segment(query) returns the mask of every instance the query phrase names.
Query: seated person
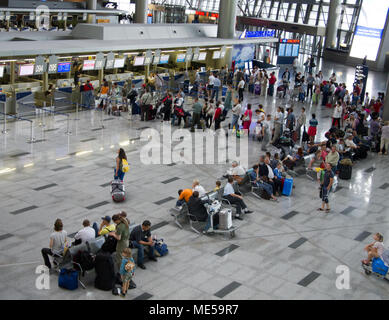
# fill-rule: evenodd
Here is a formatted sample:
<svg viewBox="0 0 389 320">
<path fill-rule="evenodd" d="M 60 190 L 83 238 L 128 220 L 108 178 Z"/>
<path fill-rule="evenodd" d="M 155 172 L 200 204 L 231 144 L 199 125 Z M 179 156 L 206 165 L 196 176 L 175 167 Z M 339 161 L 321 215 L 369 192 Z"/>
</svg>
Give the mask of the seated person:
<svg viewBox="0 0 389 320">
<path fill-rule="evenodd" d="M 315 155 L 311 160 L 308 166 L 309 171 L 310 170 L 313 170 L 317 172 L 317 179 L 320 184 L 320 181 L 321 171 L 324 167 L 324 163 L 323 160 L 321 156 L 321 152 L 319 149 L 315 154 Z"/>
<path fill-rule="evenodd" d="M 241 166 L 239 165 L 237 161 L 233 161 L 232 164 L 232 168 L 228 170 L 228 175 L 233 177 L 234 180 L 238 182 L 239 185 L 243 180 L 246 174 L 246 170 Z"/>
<path fill-rule="evenodd" d="M 298 163 L 303 160 L 304 157 L 303 150 L 301 147 L 292 155 L 288 155 L 282 162 L 288 169 L 293 170 L 294 170 L 294 168 L 297 164 Z"/>
<path fill-rule="evenodd" d="M 318 145 L 313 142 L 309 141 L 307 145 L 306 150 L 305 150 L 307 155 L 315 153 L 318 149 Z"/>
<path fill-rule="evenodd" d="M 194 191 L 188 203 L 188 210 L 190 214 L 196 217 L 197 221 L 201 221 L 203 222 L 207 221 L 207 223 L 204 229 L 204 232 L 208 231 L 211 225 L 210 216 L 207 211 L 206 207 L 203 205 L 209 201 L 204 201 L 200 199 L 198 191 Z M 219 218 L 218 214 L 214 214 L 216 215 L 213 215 L 213 223 L 214 229 L 219 223 Z"/>
<path fill-rule="evenodd" d="M 221 189 L 221 181 L 217 180 L 219 181 L 216 181 L 216 186 L 213 190 L 213 191 L 217 191 Z"/>
<path fill-rule="evenodd" d="M 181 208 L 183 204 L 188 202 L 190 197 L 191 197 L 193 193 L 192 189 L 183 189 L 185 190 L 180 189 L 178 192 L 179 196 L 179 198 L 176 204 L 177 209 L 178 208 Z"/>
<path fill-rule="evenodd" d="M 150 221 L 146 220 L 141 225 L 137 226 L 131 231 L 130 238 L 130 243 L 133 248 L 138 248 L 137 261 L 137 265 L 142 269 L 146 269 L 143 263 L 144 261 L 144 253 L 145 245 L 148 249 L 148 253 L 149 259 L 153 261 L 158 261 L 154 255 L 154 246 L 150 231 L 151 225 Z"/>
<path fill-rule="evenodd" d="M 331 150 L 328 154 L 326 158 L 326 162 L 331 164 L 333 173 L 335 174 L 337 170 L 337 168 L 339 161 L 340 157 L 338 151 L 337 153 L 337 148 L 336 144 L 333 144 L 331 148 Z"/>
<path fill-rule="evenodd" d="M 83 221 L 83 226 L 84 228 L 79 231 L 74 237 L 74 239 L 77 241 L 74 241 L 73 245 L 77 245 L 95 239 L 96 234 L 95 230 L 91 227 L 90 226 L 90 221 L 86 219 L 86 220 Z"/>
<path fill-rule="evenodd" d="M 277 199 L 273 194 L 273 186 L 263 181 L 259 175 L 259 165 L 255 165 L 254 164 L 253 169 L 250 174 L 250 177 L 251 181 L 255 182 L 257 186 L 258 187 L 262 189 L 270 196 L 270 200 L 277 201 Z"/>
<path fill-rule="evenodd" d="M 243 200 L 242 196 L 235 193 L 233 185 L 234 181 L 232 177 L 228 177 L 228 182 L 224 188 L 223 198 L 224 198 L 230 202 L 231 204 L 235 204 L 236 206 L 236 214 L 235 218 L 239 220 L 244 220 L 241 216 L 242 210 L 243 208 L 243 212 L 247 214 L 252 213 L 247 207 Z"/>
<path fill-rule="evenodd" d="M 377 233 L 373 236 L 374 242 L 368 245 L 363 250 L 367 251 L 368 255 L 367 259 L 363 260 L 362 259 L 362 264 L 369 265 L 372 259 L 375 258 L 381 258 L 382 260 L 382 254 L 384 251 L 383 236 L 379 233 Z"/>
<path fill-rule="evenodd" d="M 206 194 L 206 190 L 201 186 L 199 180 L 195 179 L 193 182 L 192 189 L 193 192 L 196 191 L 199 193 L 200 198 L 204 196 Z"/>
<path fill-rule="evenodd" d="M 115 226 L 112 222 L 111 224 L 111 217 L 109 216 L 101 217 L 102 221 L 99 227 L 98 226 L 96 222 L 93 224 L 93 228 L 95 231 L 95 235 L 96 237 L 101 236 L 103 236 L 109 233 L 110 232 L 115 231 Z"/>
<path fill-rule="evenodd" d="M 326 144 L 322 144 L 320 149 L 321 155 L 321 159 L 322 157 L 323 161 L 326 161 L 326 157 L 328 153 Z"/>
<path fill-rule="evenodd" d="M 67 243 L 67 233 L 63 228 L 63 224 L 61 220 L 62 219 L 57 219 L 54 224 L 54 232 L 50 235 L 50 239 L 49 248 L 43 248 L 41 251 L 45 264 L 50 271 L 51 269 L 51 265 L 50 260 L 48 256 L 59 257 L 62 255 Z"/>
<path fill-rule="evenodd" d="M 273 169 L 276 168 L 276 167 L 280 161 L 280 158 L 278 153 L 275 153 L 274 156 L 273 160 L 271 160 L 270 165 Z"/>
<path fill-rule="evenodd" d="M 268 179 L 266 182 L 272 185 L 273 185 L 273 195 L 276 196 L 277 194 L 280 195 L 282 194 L 282 181 L 275 176 L 273 170 L 270 166 L 270 161 L 269 157 L 265 157 L 265 164 L 267 168 L 267 175 L 266 175 Z"/>
<path fill-rule="evenodd" d="M 283 179 L 282 172 L 283 174 L 283 170 L 281 162 L 278 162 L 277 166 L 273 170 L 274 174 L 278 179 L 282 180 Z"/>
</svg>

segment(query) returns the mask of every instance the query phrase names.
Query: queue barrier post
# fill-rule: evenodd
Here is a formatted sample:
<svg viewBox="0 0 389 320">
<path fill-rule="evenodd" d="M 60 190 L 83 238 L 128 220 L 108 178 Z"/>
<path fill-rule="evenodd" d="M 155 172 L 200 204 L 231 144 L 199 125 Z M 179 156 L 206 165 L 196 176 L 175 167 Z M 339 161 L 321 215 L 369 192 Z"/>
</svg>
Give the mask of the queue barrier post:
<svg viewBox="0 0 389 320">
<path fill-rule="evenodd" d="M 9 133 L 8 132 L 6 125 L 7 118 L 6 113 L 5 107 L 4 108 L 4 121 L 2 133 L 5 134 Z M 3 105 L 5 106 L 5 104 Z"/>
<path fill-rule="evenodd" d="M 29 120 L 27 121 L 30 121 L 30 139 L 29 137 L 28 142 L 33 143 L 37 142 L 36 141 L 35 136 L 34 138 L 33 127 L 33 121 Z M 19 118 L 22 120 L 24 119 Z"/>
</svg>

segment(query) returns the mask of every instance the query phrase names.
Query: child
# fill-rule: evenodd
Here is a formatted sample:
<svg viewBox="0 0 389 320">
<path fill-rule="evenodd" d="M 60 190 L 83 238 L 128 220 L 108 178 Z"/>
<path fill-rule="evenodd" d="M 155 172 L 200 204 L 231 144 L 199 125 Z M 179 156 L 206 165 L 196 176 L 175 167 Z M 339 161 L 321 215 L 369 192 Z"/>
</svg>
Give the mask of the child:
<svg viewBox="0 0 389 320">
<path fill-rule="evenodd" d="M 135 263 L 132 257 L 132 253 L 130 248 L 125 248 L 122 252 L 122 261 L 120 269 L 120 273 L 123 284 L 122 285 L 121 297 L 123 297 L 124 298 L 126 294 L 129 287 L 130 283 L 131 280 L 134 275 L 135 267 Z"/>
<path fill-rule="evenodd" d="M 312 118 L 309 122 L 310 127 L 309 125 L 308 133 L 310 140 L 310 142 L 314 142 L 316 134 L 317 134 L 317 130 L 318 122 L 316 119 L 316 115 L 314 114 L 312 114 Z"/>
<path fill-rule="evenodd" d="M 282 178 L 282 166 L 281 162 L 278 162 L 278 163 L 276 167 L 273 171 L 275 176 L 279 179 L 282 180 L 283 176 Z"/>
<path fill-rule="evenodd" d="M 221 181 L 217 180 L 219 181 L 216 181 L 216 186 L 213 191 L 217 191 L 220 190 L 221 186 Z"/>
<path fill-rule="evenodd" d="M 368 252 L 368 258 L 362 261 L 363 264 L 368 265 L 373 258 L 381 258 L 382 254 L 384 251 L 383 237 L 380 233 L 376 233 L 373 237 L 375 241 L 364 248 L 364 250 Z"/>
<path fill-rule="evenodd" d="M 312 99 L 312 103 L 317 105 L 319 101 L 320 93 L 320 85 L 315 85 L 314 94 L 313 92 Z"/>
</svg>

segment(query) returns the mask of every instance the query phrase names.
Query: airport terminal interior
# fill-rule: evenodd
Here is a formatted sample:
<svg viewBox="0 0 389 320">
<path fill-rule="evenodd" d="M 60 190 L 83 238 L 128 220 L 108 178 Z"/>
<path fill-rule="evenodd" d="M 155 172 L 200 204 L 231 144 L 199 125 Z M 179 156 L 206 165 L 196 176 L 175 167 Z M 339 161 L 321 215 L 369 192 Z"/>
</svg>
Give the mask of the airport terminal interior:
<svg viewBox="0 0 389 320">
<path fill-rule="evenodd" d="M 389 127 L 389 0 L 214 0 L 56 1 L 0 0 L 0 213 L 0 299 L 79 300 L 381 300 L 389 299 L 389 178 L 388 167 Z"/>
</svg>

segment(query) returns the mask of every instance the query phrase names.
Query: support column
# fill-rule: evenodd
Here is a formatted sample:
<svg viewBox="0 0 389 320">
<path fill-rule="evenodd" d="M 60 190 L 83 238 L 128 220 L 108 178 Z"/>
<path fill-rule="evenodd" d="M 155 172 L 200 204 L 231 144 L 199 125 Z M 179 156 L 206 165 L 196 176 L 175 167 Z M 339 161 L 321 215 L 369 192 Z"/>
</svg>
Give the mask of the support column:
<svg viewBox="0 0 389 320">
<path fill-rule="evenodd" d="M 327 23 L 327 30 L 326 35 L 325 48 L 336 48 L 336 44 L 338 27 L 340 22 L 341 14 L 341 0 L 331 0 L 330 2 L 328 18 Z"/>
<path fill-rule="evenodd" d="M 143 24 L 147 24 L 148 5 L 149 1 L 150 0 L 136 0 L 136 4 L 135 17 L 134 22 L 136 23 Z"/>
<path fill-rule="evenodd" d="M 98 79 L 100 83 L 100 86 L 102 86 L 102 84 L 104 76 L 104 71 L 105 70 L 102 69 L 98 70 Z"/>
<path fill-rule="evenodd" d="M 42 75 L 43 84 L 42 85 L 42 92 L 46 92 L 48 89 L 48 72 L 44 72 Z"/>
<path fill-rule="evenodd" d="M 219 38 L 229 39 L 233 39 L 235 36 L 236 14 L 237 0 L 220 0 L 219 11 L 218 33 L 217 36 Z"/>
<path fill-rule="evenodd" d="M 97 0 L 87 0 L 87 10 L 96 10 L 97 8 Z M 87 23 L 93 24 L 96 23 L 96 15 L 94 14 L 88 14 L 87 19 Z"/>
<path fill-rule="evenodd" d="M 11 61 L 10 64 L 10 84 L 15 84 L 15 61 Z"/>
<path fill-rule="evenodd" d="M 383 113 L 382 119 L 385 121 L 389 121 L 389 96 L 388 98 L 389 90 L 389 78 L 388 76 L 387 86 L 386 90 L 385 101 Z"/>
</svg>

